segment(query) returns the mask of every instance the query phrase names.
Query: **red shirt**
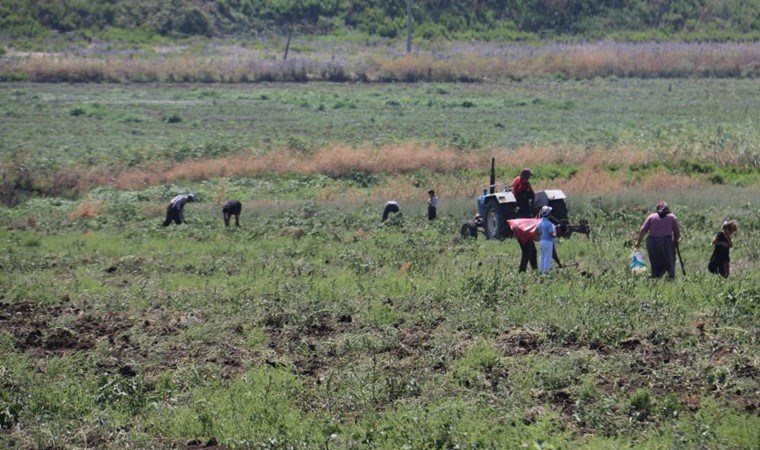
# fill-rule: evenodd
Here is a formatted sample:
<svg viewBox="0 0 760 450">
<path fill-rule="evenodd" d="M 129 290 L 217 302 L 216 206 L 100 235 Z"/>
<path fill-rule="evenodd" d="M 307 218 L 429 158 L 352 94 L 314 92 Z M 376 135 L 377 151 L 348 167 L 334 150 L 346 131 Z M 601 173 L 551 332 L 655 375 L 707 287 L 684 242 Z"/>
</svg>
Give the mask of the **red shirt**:
<svg viewBox="0 0 760 450">
<path fill-rule="evenodd" d="M 519 176 L 514 178 L 512 185 L 512 193 L 528 192 L 532 191 L 532 187 L 530 183 L 527 179 L 523 179 Z"/>
</svg>

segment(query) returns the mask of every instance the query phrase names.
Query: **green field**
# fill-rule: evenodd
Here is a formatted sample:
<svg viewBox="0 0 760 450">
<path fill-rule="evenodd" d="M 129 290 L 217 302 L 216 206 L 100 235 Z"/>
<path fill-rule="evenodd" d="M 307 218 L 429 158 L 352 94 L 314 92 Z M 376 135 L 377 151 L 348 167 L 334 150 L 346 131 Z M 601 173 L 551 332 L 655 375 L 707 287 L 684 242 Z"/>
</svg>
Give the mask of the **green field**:
<svg viewBox="0 0 760 450">
<path fill-rule="evenodd" d="M 760 201 L 760 135 L 755 104 L 760 86 L 755 80 L 603 80 L 585 81 L 538 80 L 491 84 L 104 85 L 0 84 L 0 154 L 5 205 L 0 212 L 0 448 L 198 448 L 215 443 L 223 448 L 684 448 L 756 448 L 760 438 Z M 574 236 L 557 244 L 561 259 L 578 265 L 554 270 L 550 277 L 518 273 L 519 247 L 515 241 L 461 240 L 458 227 L 475 209 L 474 195 L 487 183 L 487 161 L 497 153 L 501 181 L 531 162 L 536 189 L 562 187 L 568 195 L 571 218 L 591 221 L 591 237 Z M 667 199 L 681 223 L 684 270 L 673 283 L 630 275 L 627 261 L 636 231 L 659 198 Z M 409 156 L 443 154 L 469 161 L 452 170 L 436 169 L 425 163 L 325 174 L 308 168 L 310 160 L 345 151 L 344 146 L 367 154 L 405 150 Z M 725 217 L 739 220 L 729 280 L 707 273 L 712 237 Z M 187 171 L 134 189 L 87 181 L 90 173 L 152 173 L 182 169 Z M 269 164 L 244 175 L 204 177 L 201 168 L 236 155 Z M 160 228 L 166 203 L 175 193 L 195 191 L 202 201 L 186 205 L 187 225 Z M 223 228 L 219 202 L 234 197 L 243 200 L 242 228 Z M 425 192 L 432 185 L 442 194 L 441 219 L 429 224 L 424 216 Z M 405 217 L 384 226 L 378 221 L 387 196 L 399 194 Z M 277 155 L 291 157 L 292 166 L 274 166 Z"/>
<path fill-rule="evenodd" d="M 511 148 L 524 145 L 559 145 L 577 149 L 636 147 L 673 156 L 720 162 L 722 157 L 752 167 L 759 165 L 760 133 L 755 125 L 760 119 L 753 100 L 760 95 L 760 82 L 753 80 L 676 80 L 602 79 L 587 81 L 538 80 L 492 84 L 294 84 L 210 85 L 124 85 L 0 84 L 0 108 L 3 158 L 40 158 L 51 164 L 102 164 L 118 166 L 160 159 L 181 160 L 244 151 L 260 152 L 288 146 L 308 150 L 341 143 L 352 145 L 379 145 L 412 141 L 468 150 L 482 148 Z"/>
</svg>

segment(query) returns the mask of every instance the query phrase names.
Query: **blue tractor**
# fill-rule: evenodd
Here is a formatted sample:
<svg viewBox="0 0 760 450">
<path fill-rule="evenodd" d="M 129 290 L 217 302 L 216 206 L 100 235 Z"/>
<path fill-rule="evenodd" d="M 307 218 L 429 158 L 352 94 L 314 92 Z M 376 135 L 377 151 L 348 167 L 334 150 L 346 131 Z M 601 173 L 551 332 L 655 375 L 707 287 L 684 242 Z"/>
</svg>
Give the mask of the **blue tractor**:
<svg viewBox="0 0 760 450">
<path fill-rule="evenodd" d="M 553 208 L 550 218 L 556 225 L 558 237 L 568 237 L 574 232 L 589 235 L 590 229 L 587 221 L 582 219 L 578 225 L 571 225 L 568 218 L 564 192 L 560 190 L 545 190 L 536 192 L 533 200 L 528 210 L 520 210 L 516 197 L 511 191 L 511 184 L 499 186 L 502 190 L 497 189 L 495 178 L 495 158 L 492 158 L 489 185 L 477 199 L 478 212 L 483 219 L 484 233 L 487 239 L 504 239 L 512 236 L 512 232 L 506 220 L 523 217 L 535 217 L 540 208 L 547 205 Z"/>
</svg>

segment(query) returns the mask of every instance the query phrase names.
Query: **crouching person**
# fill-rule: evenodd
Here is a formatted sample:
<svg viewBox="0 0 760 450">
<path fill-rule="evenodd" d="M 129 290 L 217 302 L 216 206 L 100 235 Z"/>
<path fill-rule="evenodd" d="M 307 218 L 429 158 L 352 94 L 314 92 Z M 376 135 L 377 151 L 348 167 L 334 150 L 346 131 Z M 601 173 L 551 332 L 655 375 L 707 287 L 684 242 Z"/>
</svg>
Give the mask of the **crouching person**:
<svg viewBox="0 0 760 450">
<path fill-rule="evenodd" d="M 242 206 L 240 201 L 232 200 L 225 203 L 222 209 L 224 220 L 225 226 L 229 228 L 231 216 L 235 216 L 235 224 L 238 228 L 240 226 L 239 221 L 239 217 L 241 212 Z"/>
<path fill-rule="evenodd" d="M 400 207 L 398 202 L 392 200 L 387 202 L 382 213 L 381 222 L 385 222 L 388 218 L 390 214 L 401 214 Z"/>
<path fill-rule="evenodd" d="M 169 225 L 173 222 L 177 224 L 185 223 L 184 214 L 184 207 L 187 202 L 196 202 L 196 196 L 192 193 L 187 194 L 181 194 L 173 198 L 167 208 L 166 217 L 162 225 L 165 227 Z"/>
<path fill-rule="evenodd" d="M 462 238 L 467 238 L 471 237 L 477 239 L 478 233 L 478 228 L 482 228 L 484 225 L 482 217 L 480 214 L 475 214 L 474 218 L 463 222 L 460 228 L 460 234 Z"/>
</svg>

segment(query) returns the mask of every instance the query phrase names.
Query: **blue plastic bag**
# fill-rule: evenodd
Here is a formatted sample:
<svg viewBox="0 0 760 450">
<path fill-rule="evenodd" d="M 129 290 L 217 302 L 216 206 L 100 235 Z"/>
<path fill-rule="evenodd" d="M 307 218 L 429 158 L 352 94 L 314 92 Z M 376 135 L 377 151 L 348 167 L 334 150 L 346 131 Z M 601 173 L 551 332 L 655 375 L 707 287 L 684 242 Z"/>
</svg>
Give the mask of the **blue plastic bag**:
<svg viewBox="0 0 760 450">
<path fill-rule="evenodd" d="M 634 250 L 629 257 L 629 265 L 631 272 L 637 274 L 642 273 L 647 271 L 646 259 L 643 253 L 638 250 Z"/>
</svg>

